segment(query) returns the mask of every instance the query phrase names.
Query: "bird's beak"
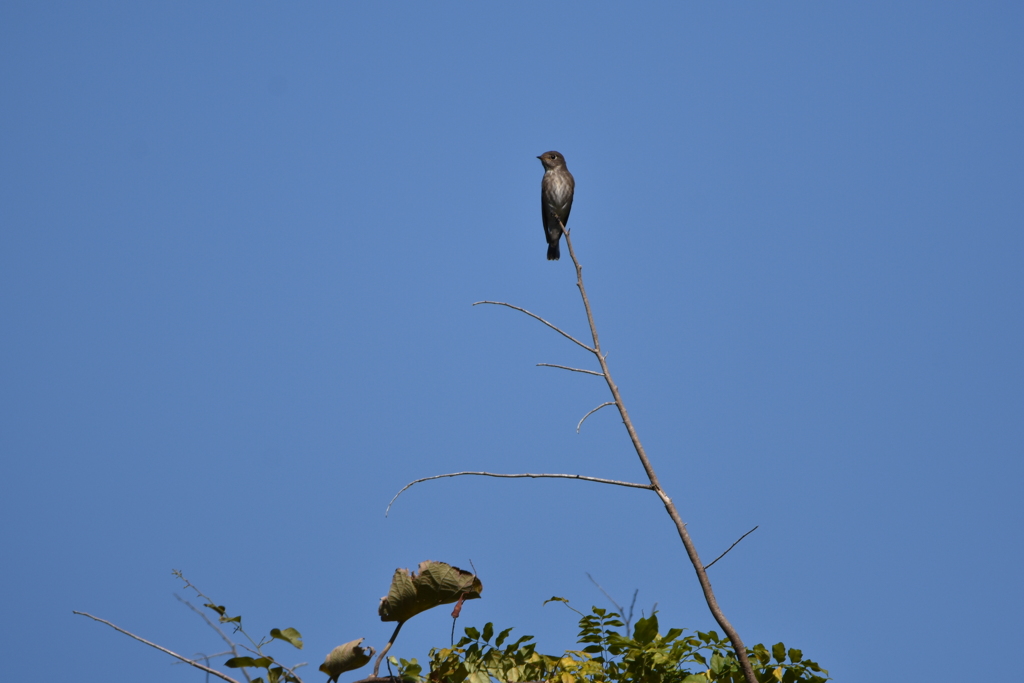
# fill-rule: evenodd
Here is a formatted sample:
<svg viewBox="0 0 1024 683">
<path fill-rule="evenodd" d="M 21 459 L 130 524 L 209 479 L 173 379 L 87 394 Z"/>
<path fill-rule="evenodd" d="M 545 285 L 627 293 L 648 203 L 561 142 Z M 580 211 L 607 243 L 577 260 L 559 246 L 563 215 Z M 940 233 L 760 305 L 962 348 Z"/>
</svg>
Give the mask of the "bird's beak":
<svg viewBox="0 0 1024 683">
<path fill-rule="evenodd" d="M 540 155 L 535 158 L 539 159 L 542 159 L 542 155 Z"/>
</svg>

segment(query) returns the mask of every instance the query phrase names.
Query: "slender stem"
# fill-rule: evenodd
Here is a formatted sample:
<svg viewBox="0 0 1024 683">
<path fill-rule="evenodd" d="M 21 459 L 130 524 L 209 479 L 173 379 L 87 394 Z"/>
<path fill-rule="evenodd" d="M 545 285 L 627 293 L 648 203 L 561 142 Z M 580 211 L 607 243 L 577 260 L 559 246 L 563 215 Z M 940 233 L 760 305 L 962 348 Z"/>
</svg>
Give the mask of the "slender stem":
<svg viewBox="0 0 1024 683">
<path fill-rule="evenodd" d="M 405 621 L 399 621 L 390 639 L 380 652 L 374 666 L 373 673 L 375 679 L 378 675 L 379 667 L 385 656 L 392 646 Z"/>
<path fill-rule="evenodd" d="M 596 326 L 588 297 L 583 283 L 582 268 L 574 252 L 569 232 L 562 223 L 562 229 L 577 276 L 577 286 L 580 292 L 593 338 L 593 352 L 597 359 L 636 452 L 655 492 L 660 497 L 676 527 L 685 549 L 696 573 L 709 609 L 717 622 L 729 638 L 742 669 L 747 683 L 757 683 L 746 649 L 738 633 L 725 616 L 714 595 L 710 581 L 685 524 L 672 500 L 663 490 L 626 409 L 617 386 L 614 382 L 606 361 L 606 356 L 602 354 Z"/>
</svg>

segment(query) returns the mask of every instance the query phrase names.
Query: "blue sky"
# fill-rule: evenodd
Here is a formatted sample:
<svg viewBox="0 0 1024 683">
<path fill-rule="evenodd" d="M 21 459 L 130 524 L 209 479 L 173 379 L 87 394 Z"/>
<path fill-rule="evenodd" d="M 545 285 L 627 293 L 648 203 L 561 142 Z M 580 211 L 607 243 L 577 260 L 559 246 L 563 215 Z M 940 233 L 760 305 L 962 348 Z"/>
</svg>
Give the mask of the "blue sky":
<svg viewBox="0 0 1024 683">
<path fill-rule="evenodd" d="M 535 366 L 539 362 L 592 366 L 585 353 L 520 313 L 471 303 L 489 298 L 521 305 L 581 336 L 587 332 L 569 260 L 547 263 L 538 200 L 542 151 L 561 150 L 578 185 L 570 224 L 611 368 L 657 470 L 708 561 L 754 525 L 761 526 L 710 571 L 721 605 L 747 643 L 786 641 L 848 681 L 872 667 L 905 681 L 928 681 L 1017 648 L 1021 640 L 1024 410 L 1024 42 L 1024 11 L 1018 3 L 671 3 L 361 4 L 357 3 L 4 3 L 0 10 L 0 435 L 0 639 L 12 679 L 72 671 L 79 680 L 195 681 L 200 674 L 71 611 L 89 611 L 184 654 L 219 651 L 217 636 L 175 599 L 177 568 L 257 632 L 292 626 L 304 633 L 307 649 L 283 660 L 310 662 L 307 681 L 332 646 L 361 636 L 380 647 L 392 630 L 375 616 L 393 571 L 430 558 L 478 568 L 485 594 L 464 609 L 460 627 L 489 621 L 537 636 L 541 649 L 555 652 L 574 645 L 575 615 L 545 598 L 608 606 L 586 571 L 622 602 L 639 589 L 638 610 L 657 602 L 663 626 L 714 627 L 677 537 L 655 496 L 575 482 L 450 479 L 413 487 L 385 520 L 386 503 L 410 479 L 453 471 L 562 472 L 640 481 L 644 475 L 612 410 L 593 415 L 576 435 L 577 420 L 608 396 L 599 379 Z M 440 609 L 409 622 L 392 652 L 410 658 L 447 643 L 450 621 Z"/>
</svg>

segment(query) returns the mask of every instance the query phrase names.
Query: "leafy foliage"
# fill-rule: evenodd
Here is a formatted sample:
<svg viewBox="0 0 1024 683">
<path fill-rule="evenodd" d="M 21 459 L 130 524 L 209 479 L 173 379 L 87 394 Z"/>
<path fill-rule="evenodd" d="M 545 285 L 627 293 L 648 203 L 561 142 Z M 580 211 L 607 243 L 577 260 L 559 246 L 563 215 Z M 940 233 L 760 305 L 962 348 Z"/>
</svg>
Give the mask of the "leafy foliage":
<svg viewBox="0 0 1024 683">
<path fill-rule="evenodd" d="M 561 657 L 537 653 L 531 636 L 523 636 L 506 645 L 512 629 L 504 629 L 496 635 L 492 624 L 488 623 L 482 629 L 466 628 L 464 637 L 452 647 L 430 650 L 429 671 L 425 676 L 418 661 L 391 658 L 402 678 L 413 683 L 489 683 L 493 681 L 558 681 L 562 683 L 589 681 L 596 683 L 743 683 L 743 674 L 728 641 L 713 631 L 685 636 L 683 629 L 674 628 L 661 635 L 656 613 L 638 620 L 630 635 L 617 613 L 594 607 L 591 614 L 581 615 L 578 640 L 582 650 L 567 650 Z M 762 683 L 823 683 L 828 680 L 828 672 L 813 661 L 804 658 L 800 650 L 777 643 L 770 650 L 760 643 L 748 651 L 758 679 Z"/>
</svg>

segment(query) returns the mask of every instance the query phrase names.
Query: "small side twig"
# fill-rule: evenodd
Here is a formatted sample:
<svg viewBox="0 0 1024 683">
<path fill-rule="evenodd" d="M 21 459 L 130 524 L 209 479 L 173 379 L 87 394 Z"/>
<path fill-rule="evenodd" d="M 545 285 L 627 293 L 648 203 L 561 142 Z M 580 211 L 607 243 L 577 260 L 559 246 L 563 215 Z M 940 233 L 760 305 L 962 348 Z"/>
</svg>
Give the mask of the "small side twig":
<svg viewBox="0 0 1024 683">
<path fill-rule="evenodd" d="M 596 412 L 602 408 L 607 406 L 616 405 L 614 401 L 606 402 L 600 405 L 594 409 L 588 412 L 580 421 L 577 426 L 577 433 L 580 433 L 580 430 L 583 423 L 590 415 Z"/>
<path fill-rule="evenodd" d="M 537 366 L 542 367 L 549 367 L 563 369 L 575 372 L 578 372 L 603 377 L 603 373 L 589 370 L 554 364 L 542 363 L 538 363 Z"/>
<path fill-rule="evenodd" d="M 757 525 L 749 531 L 744 534 L 736 541 L 725 551 L 711 562 L 703 567 L 705 571 L 727 554 L 733 548 L 741 541 L 747 536 L 757 529 L 760 525 Z"/>
<path fill-rule="evenodd" d="M 537 315 L 525 309 L 505 302 L 491 301 L 478 301 L 473 304 L 474 306 L 482 304 L 498 305 L 508 307 L 521 312 L 541 322 L 552 329 L 556 331 L 583 348 L 593 353 L 594 349 L 565 332 L 556 326 Z"/>
<path fill-rule="evenodd" d="M 406 485 L 396 494 L 387 507 L 385 514 L 386 517 L 393 504 L 402 493 L 417 483 L 443 478 L 468 475 L 485 476 L 500 478 L 555 478 L 580 480 L 649 490 L 654 489 L 651 485 L 573 474 L 539 473 L 526 473 L 506 474 L 481 471 L 465 471 L 431 476 L 415 480 Z"/>
<path fill-rule="evenodd" d="M 165 653 L 181 661 L 231 683 L 240 683 L 235 679 L 230 677 L 215 669 L 203 665 L 193 660 L 187 658 L 168 649 L 151 642 L 115 625 L 108 621 L 94 616 L 85 612 L 73 611 L 74 614 L 85 616 L 96 621 L 106 624 L 117 631 Z"/>
</svg>

